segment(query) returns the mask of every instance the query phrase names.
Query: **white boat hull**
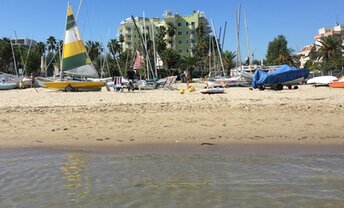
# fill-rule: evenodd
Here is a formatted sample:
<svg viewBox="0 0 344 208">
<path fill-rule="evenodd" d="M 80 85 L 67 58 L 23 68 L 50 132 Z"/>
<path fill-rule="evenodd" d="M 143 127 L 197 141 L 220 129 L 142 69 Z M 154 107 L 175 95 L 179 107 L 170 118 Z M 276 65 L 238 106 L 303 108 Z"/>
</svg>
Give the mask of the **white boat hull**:
<svg viewBox="0 0 344 208">
<path fill-rule="evenodd" d="M 13 89 L 17 88 L 17 83 L 0 83 L 0 90 L 6 90 Z"/>
</svg>

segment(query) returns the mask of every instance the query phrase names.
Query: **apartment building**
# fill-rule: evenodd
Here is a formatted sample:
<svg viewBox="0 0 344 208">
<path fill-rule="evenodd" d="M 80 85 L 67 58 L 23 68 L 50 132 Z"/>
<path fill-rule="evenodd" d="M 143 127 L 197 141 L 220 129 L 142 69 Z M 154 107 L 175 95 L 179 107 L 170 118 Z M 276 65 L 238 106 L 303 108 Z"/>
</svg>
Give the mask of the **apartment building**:
<svg viewBox="0 0 344 208">
<path fill-rule="evenodd" d="M 207 34 L 211 33 L 211 29 L 204 13 L 199 11 L 193 11 L 192 15 L 183 16 L 171 11 L 165 11 L 163 15 L 162 19 L 158 18 L 150 18 L 136 17 L 134 18 L 140 32 L 144 36 L 148 36 L 153 37 L 152 33 L 154 28 L 154 34 L 156 35 L 160 26 L 164 26 L 168 30 L 168 25 L 172 25 L 175 29 L 175 35 L 171 37 L 166 33 L 165 39 L 167 44 L 167 48 L 172 48 L 176 50 L 180 55 L 184 56 L 195 53 L 195 47 L 197 43 L 196 32 L 197 27 L 202 30 L 203 34 Z M 132 18 L 128 18 L 121 22 L 121 26 L 119 28 L 119 34 L 122 34 L 124 38 L 123 48 L 124 50 L 137 48 L 138 44 L 140 44 L 140 39 L 139 34 L 135 28 Z"/>
<path fill-rule="evenodd" d="M 19 46 L 29 48 L 31 45 L 31 47 L 35 47 L 37 43 L 36 41 L 31 39 L 25 38 L 18 38 L 16 39 L 11 39 L 12 45 L 17 46 Z"/>
<path fill-rule="evenodd" d="M 301 68 L 303 68 L 305 64 L 309 59 L 309 54 L 314 48 L 315 47 L 317 51 L 321 44 L 320 41 L 320 39 L 324 37 L 335 36 L 339 37 L 342 41 L 342 45 L 344 46 L 344 25 L 336 24 L 336 26 L 332 27 L 327 27 L 321 28 L 318 30 L 318 34 L 314 36 L 315 44 L 311 44 L 303 47 L 303 49 L 297 54 L 300 56 Z"/>
</svg>

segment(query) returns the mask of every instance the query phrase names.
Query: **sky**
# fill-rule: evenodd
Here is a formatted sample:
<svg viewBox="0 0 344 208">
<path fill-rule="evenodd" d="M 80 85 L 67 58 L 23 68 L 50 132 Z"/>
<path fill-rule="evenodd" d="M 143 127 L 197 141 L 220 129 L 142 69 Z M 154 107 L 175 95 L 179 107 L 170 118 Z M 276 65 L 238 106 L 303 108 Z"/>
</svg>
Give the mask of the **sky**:
<svg viewBox="0 0 344 208">
<path fill-rule="evenodd" d="M 236 13 L 239 3 L 241 7 L 241 33 L 240 37 L 242 57 L 246 57 L 250 47 L 250 53 L 254 54 L 254 58 L 259 60 L 265 58 L 268 45 L 274 38 L 281 34 L 285 36 L 288 42 L 288 46 L 296 52 L 301 50 L 303 46 L 314 43 L 314 37 L 322 27 L 334 27 L 338 19 L 340 24 L 344 24 L 344 0 L 338 0 L 224 0 L 104 0 L 83 0 L 77 22 L 84 41 L 90 40 L 102 42 L 104 47 L 108 39 L 115 38 L 121 22 L 132 15 L 139 16 L 154 17 L 162 18 L 164 10 L 171 10 L 181 15 L 190 15 L 195 10 L 203 11 L 210 23 L 211 19 L 218 35 L 221 27 L 223 32 L 226 21 L 227 25 L 224 47 L 225 50 L 236 51 L 237 46 L 236 29 L 235 23 Z M 5 37 L 32 38 L 36 40 L 45 42 L 50 35 L 63 40 L 68 0 L 0 0 L 1 7 L 0 12 L 0 38 Z M 80 0 L 69 0 L 73 8 L 74 13 L 76 17 Z M 246 17 L 249 37 L 249 47 L 247 47 L 244 20 L 244 13 Z"/>
</svg>

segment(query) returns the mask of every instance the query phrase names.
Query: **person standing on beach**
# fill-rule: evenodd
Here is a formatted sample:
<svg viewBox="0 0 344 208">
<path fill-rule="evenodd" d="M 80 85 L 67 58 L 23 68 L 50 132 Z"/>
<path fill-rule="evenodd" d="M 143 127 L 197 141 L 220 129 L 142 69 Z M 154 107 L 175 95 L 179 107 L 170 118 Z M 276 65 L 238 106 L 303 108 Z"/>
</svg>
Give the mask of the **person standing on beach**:
<svg viewBox="0 0 344 208">
<path fill-rule="evenodd" d="M 30 74 L 31 83 L 30 81 L 30 86 L 31 88 L 35 87 L 35 77 L 33 73 Z"/>
<path fill-rule="evenodd" d="M 189 84 L 191 80 L 191 77 L 189 72 L 188 71 L 184 71 L 184 81 L 186 82 L 187 88 L 188 89 L 190 87 Z"/>
</svg>

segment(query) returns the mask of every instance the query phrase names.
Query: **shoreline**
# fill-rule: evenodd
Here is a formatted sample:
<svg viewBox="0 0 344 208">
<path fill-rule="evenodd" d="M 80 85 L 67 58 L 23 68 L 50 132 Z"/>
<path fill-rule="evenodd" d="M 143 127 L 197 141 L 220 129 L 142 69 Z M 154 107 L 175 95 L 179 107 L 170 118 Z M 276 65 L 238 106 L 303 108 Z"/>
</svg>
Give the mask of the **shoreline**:
<svg viewBox="0 0 344 208">
<path fill-rule="evenodd" d="M 199 146 L 203 143 L 209 143 L 213 146 L 230 145 L 320 145 L 344 146 L 344 123 L 340 122 L 344 115 L 344 91 L 327 88 L 313 88 L 309 86 L 300 86 L 300 90 L 269 91 L 249 90 L 245 88 L 226 88 L 226 94 L 220 95 L 203 95 L 198 92 L 188 92 L 182 95 L 176 90 L 135 91 L 130 93 L 120 93 L 103 91 L 99 92 L 90 92 L 70 93 L 50 91 L 42 88 L 37 89 L 38 93 L 33 89 L 0 92 L 0 148 L 55 147 L 96 148 L 104 146 L 114 148 L 129 145 L 165 145 L 170 146 L 174 144 Z M 198 89 L 202 88 L 202 84 L 193 84 Z M 179 83 L 178 88 L 186 87 Z"/>
</svg>

